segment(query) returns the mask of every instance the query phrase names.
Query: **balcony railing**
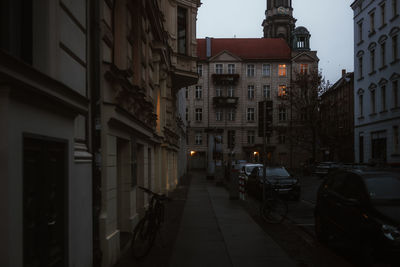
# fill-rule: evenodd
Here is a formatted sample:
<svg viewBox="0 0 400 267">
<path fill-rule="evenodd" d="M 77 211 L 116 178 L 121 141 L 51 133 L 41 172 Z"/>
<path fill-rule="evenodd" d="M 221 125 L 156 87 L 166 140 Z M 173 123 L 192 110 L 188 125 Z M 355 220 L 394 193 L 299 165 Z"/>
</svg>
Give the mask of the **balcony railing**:
<svg viewBox="0 0 400 267">
<path fill-rule="evenodd" d="M 239 79 L 239 74 L 212 74 L 212 79 L 214 84 L 217 85 L 235 85 L 238 83 Z"/>
<path fill-rule="evenodd" d="M 214 107 L 224 108 L 236 108 L 238 103 L 238 97 L 214 97 L 213 99 L 213 103 Z"/>
</svg>

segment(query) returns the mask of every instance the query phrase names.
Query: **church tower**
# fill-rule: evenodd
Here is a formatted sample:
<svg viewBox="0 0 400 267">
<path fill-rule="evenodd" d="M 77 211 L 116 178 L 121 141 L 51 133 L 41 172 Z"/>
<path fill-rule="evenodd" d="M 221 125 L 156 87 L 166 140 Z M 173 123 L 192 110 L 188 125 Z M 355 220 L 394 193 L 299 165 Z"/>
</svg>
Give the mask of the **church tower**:
<svg viewBox="0 0 400 267">
<path fill-rule="evenodd" d="M 267 9 L 265 13 L 266 17 L 262 24 L 264 31 L 264 38 L 282 38 L 286 40 L 289 45 L 292 38 L 291 34 L 295 28 L 295 24 L 296 20 L 293 16 L 292 0 L 267 0 Z"/>
</svg>

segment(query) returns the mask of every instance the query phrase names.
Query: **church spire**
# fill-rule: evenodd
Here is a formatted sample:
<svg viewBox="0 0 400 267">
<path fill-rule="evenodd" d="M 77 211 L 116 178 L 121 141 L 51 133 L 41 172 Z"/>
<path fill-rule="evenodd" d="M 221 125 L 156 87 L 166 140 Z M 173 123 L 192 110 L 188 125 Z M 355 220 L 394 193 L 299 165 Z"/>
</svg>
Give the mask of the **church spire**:
<svg viewBox="0 0 400 267">
<path fill-rule="evenodd" d="M 292 0 L 267 0 L 267 9 L 265 13 L 266 17 L 262 24 L 264 31 L 264 38 L 282 38 L 286 40 L 288 44 L 290 44 L 291 38 L 291 34 L 295 28 L 295 24 L 296 20 L 293 16 Z"/>
</svg>

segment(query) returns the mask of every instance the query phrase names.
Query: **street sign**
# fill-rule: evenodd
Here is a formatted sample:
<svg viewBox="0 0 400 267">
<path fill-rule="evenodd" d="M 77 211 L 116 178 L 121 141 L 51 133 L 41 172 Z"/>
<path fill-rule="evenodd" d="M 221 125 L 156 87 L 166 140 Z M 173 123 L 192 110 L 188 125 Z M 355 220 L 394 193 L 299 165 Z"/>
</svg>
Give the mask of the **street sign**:
<svg viewBox="0 0 400 267">
<path fill-rule="evenodd" d="M 271 100 L 266 100 L 258 102 L 258 136 L 263 138 L 264 134 L 263 132 L 264 128 L 264 122 L 265 124 L 265 135 L 270 136 L 272 133 L 273 113 L 273 101 Z M 265 118 L 264 116 L 265 113 Z"/>
</svg>

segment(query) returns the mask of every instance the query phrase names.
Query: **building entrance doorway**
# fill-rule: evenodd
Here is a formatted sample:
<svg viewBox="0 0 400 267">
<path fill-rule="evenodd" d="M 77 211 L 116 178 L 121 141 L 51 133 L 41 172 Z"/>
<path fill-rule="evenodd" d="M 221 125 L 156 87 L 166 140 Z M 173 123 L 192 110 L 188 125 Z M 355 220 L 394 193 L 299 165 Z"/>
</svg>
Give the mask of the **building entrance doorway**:
<svg viewBox="0 0 400 267">
<path fill-rule="evenodd" d="M 23 243 L 24 267 L 56 267 L 67 266 L 67 246 L 68 237 L 67 224 L 67 157 L 66 142 L 60 142 L 31 138 L 24 138 L 23 145 Z"/>
</svg>

